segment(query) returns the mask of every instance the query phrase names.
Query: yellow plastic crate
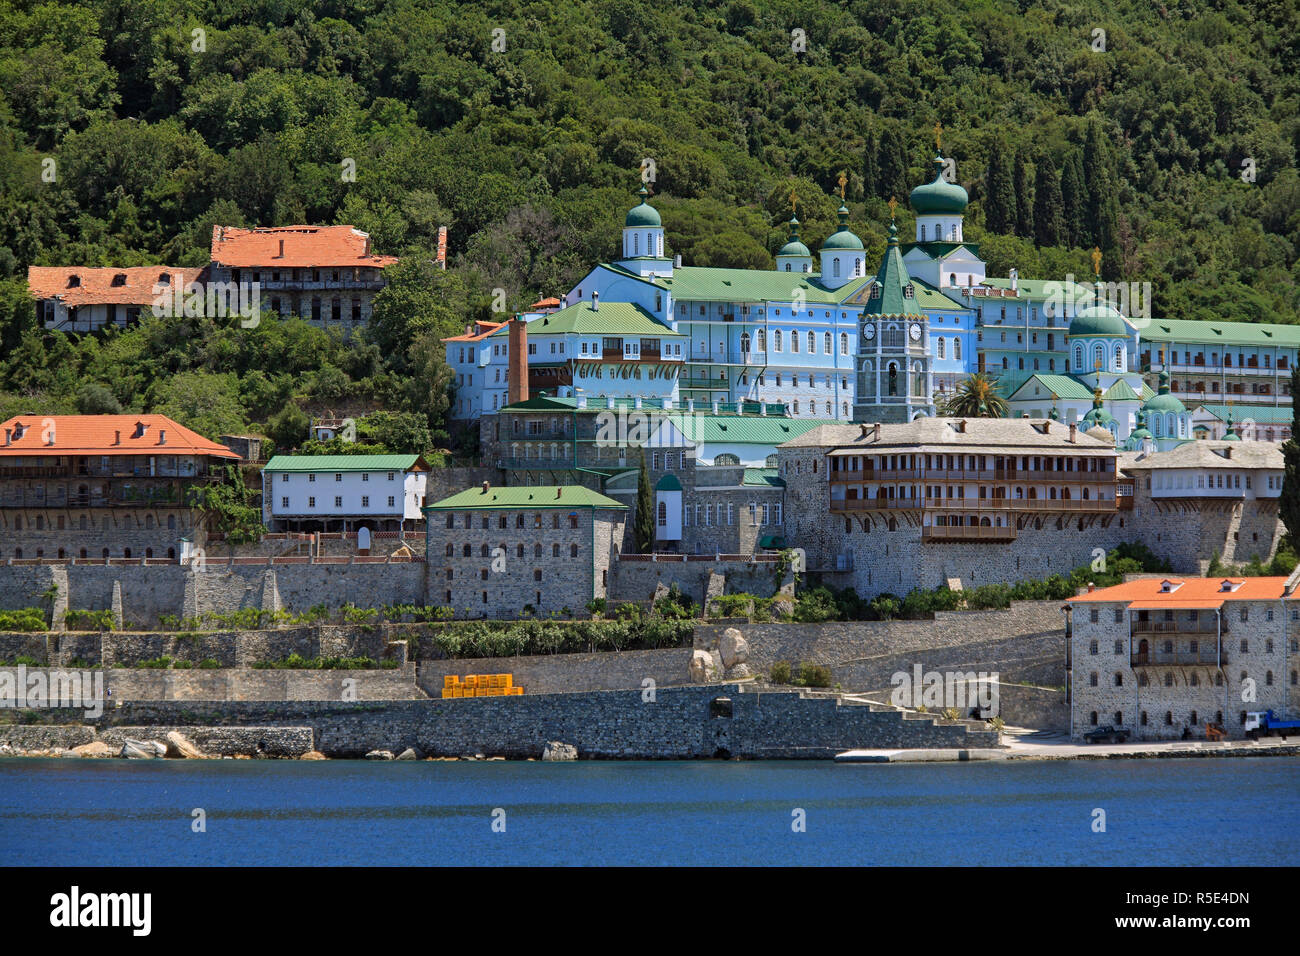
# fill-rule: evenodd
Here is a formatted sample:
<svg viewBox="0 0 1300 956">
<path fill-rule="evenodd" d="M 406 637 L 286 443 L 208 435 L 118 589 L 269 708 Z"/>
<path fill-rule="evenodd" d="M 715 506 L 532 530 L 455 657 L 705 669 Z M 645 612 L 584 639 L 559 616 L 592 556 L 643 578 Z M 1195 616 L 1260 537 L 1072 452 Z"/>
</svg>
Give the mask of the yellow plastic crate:
<svg viewBox="0 0 1300 956">
<path fill-rule="evenodd" d="M 455 675 L 444 675 L 444 688 L 454 688 L 458 683 L 458 677 Z"/>
<path fill-rule="evenodd" d="M 513 686 L 513 674 L 506 674 L 502 675 L 503 679 L 503 683 L 502 686 L 508 689 Z"/>
<path fill-rule="evenodd" d="M 513 686 L 505 689 L 508 696 L 519 696 L 523 694 L 523 688 L 520 687 Z"/>
</svg>

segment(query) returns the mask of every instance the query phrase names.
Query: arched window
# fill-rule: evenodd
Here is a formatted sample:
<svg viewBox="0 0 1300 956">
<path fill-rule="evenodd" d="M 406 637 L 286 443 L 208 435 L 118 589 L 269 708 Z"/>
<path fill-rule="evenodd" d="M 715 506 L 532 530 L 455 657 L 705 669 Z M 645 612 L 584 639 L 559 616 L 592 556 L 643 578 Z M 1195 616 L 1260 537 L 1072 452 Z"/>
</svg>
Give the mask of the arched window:
<svg viewBox="0 0 1300 956">
<path fill-rule="evenodd" d="M 1100 343 L 1094 347 L 1094 367 L 1099 368 L 1105 368 L 1105 361 L 1104 348 Z"/>
<path fill-rule="evenodd" d="M 827 355 L 832 354 L 833 350 L 833 342 L 832 335 L 829 331 L 824 334 L 824 350 Z"/>
<path fill-rule="evenodd" d="M 740 348 L 742 353 L 750 353 L 750 337 L 747 331 L 741 334 L 740 343 Z"/>
<path fill-rule="evenodd" d="M 1074 351 L 1074 367 L 1073 371 L 1080 372 L 1083 370 L 1083 351 L 1081 345 L 1076 345 Z"/>
<path fill-rule="evenodd" d="M 730 453 L 721 453 L 714 458 L 714 466 L 737 466 L 741 464 L 738 455 Z"/>
<path fill-rule="evenodd" d="M 863 260 L 860 258 L 855 258 L 854 275 L 859 276 L 863 274 Z"/>
<path fill-rule="evenodd" d="M 937 359 L 946 359 L 945 344 L 945 340 L 942 336 L 937 339 Z"/>
<path fill-rule="evenodd" d="M 847 333 L 840 333 L 840 355 L 847 355 L 849 343 Z"/>
<path fill-rule="evenodd" d="M 788 261 L 785 264 L 785 271 L 789 272 L 790 270 L 791 272 L 791 265 Z"/>
<path fill-rule="evenodd" d="M 633 236 L 633 256 L 639 256 L 639 235 L 634 233 Z"/>
<path fill-rule="evenodd" d="M 762 352 L 766 352 L 766 331 L 761 329 L 760 329 L 757 334 L 758 351 Z"/>
<path fill-rule="evenodd" d="M 841 273 L 840 268 L 840 261 L 837 257 L 832 260 L 833 266 L 832 271 L 834 277 L 839 278 Z"/>
<path fill-rule="evenodd" d="M 920 227 L 920 239 L 922 242 L 926 241 L 926 233 L 927 227 L 923 223 Z"/>
<path fill-rule="evenodd" d="M 781 352 L 783 347 L 782 337 L 782 333 L 780 329 L 774 330 L 773 339 L 773 352 Z"/>
<path fill-rule="evenodd" d="M 660 501 L 657 506 L 657 522 L 659 527 L 666 527 L 667 523 L 667 507 L 665 501 Z"/>
<path fill-rule="evenodd" d="M 956 360 L 961 360 L 962 356 L 961 351 L 961 342 L 960 338 L 954 338 L 953 349 L 953 358 Z"/>
<path fill-rule="evenodd" d="M 816 346 L 815 333 L 810 330 L 807 334 L 807 345 L 809 354 L 816 354 Z"/>
<path fill-rule="evenodd" d="M 1116 346 L 1114 356 L 1114 371 L 1122 371 L 1124 366 L 1123 358 L 1124 354 L 1124 349 L 1122 344 Z"/>
</svg>

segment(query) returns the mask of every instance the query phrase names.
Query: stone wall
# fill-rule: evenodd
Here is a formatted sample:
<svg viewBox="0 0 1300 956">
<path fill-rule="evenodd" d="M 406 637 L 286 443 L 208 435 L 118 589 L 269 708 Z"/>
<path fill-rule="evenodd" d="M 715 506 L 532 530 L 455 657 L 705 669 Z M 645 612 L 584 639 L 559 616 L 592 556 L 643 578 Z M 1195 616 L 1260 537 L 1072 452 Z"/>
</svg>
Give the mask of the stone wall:
<svg viewBox="0 0 1300 956">
<path fill-rule="evenodd" d="M 811 698 L 795 692 L 742 693 L 737 685 L 663 688 L 647 703 L 639 690 L 492 698 L 349 704 L 315 702 L 280 704 L 241 702 L 219 704 L 130 702 L 106 712 L 98 721 L 102 737 L 112 728 L 148 727 L 155 735 L 173 727 L 187 733 L 186 727 L 311 727 L 316 748 L 329 756 L 360 756 L 373 749 L 401 750 L 410 745 L 428 755 L 453 756 L 479 753 L 512 757 L 539 757 L 546 742 L 554 739 L 575 745 L 582 757 L 645 759 L 684 759 L 721 755 L 791 759 L 826 759 L 843 750 L 866 747 L 903 748 L 964 748 L 997 746 L 997 735 L 962 723 L 844 703 L 832 698 Z M 730 700 L 732 717 L 712 716 L 712 703 L 720 698 Z"/>
<path fill-rule="evenodd" d="M 513 683 L 524 688 L 525 694 L 539 694 L 641 688 L 647 678 L 653 680 L 658 688 L 689 683 L 690 648 L 627 651 L 612 653 L 540 655 L 485 659 L 423 660 L 418 664 L 418 685 L 432 697 L 440 697 L 445 675 L 499 674 L 513 674 Z"/>
<path fill-rule="evenodd" d="M 208 612 L 227 613 L 249 608 L 305 610 L 320 603 L 335 609 L 350 601 L 365 606 L 425 603 L 425 565 L 420 562 L 353 564 L 208 565 L 204 572 L 181 566 L 113 566 L 77 565 L 0 567 L 0 609 L 38 606 L 41 593 L 66 576 L 66 589 L 62 597 L 69 609 L 104 610 L 113 608 L 115 585 L 120 588 L 124 624 L 146 627 L 156 624 L 162 614 L 192 617 Z"/>
<path fill-rule="evenodd" d="M 762 597 L 772 597 L 778 590 L 776 575 L 777 563 L 772 561 L 754 562 L 746 560 L 640 560 L 638 556 L 625 556 L 616 562 L 611 599 L 614 603 L 629 601 L 643 602 L 651 600 L 660 582 L 667 588 L 676 583 L 683 592 L 703 607 L 705 592 L 711 574 L 719 574 L 725 577 L 725 593 L 747 593 Z"/>
<path fill-rule="evenodd" d="M 106 669 L 102 671 L 105 691 L 111 693 L 111 702 L 141 700 L 156 701 L 289 701 L 398 700 L 423 699 L 426 695 L 417 687 L 415 664 L 409 664 L 396 669 L 342 670 L 319 671 L 313 670 L 223 668 L 207 670 L 182 669 Z M 0 668 L 0 674 L 17 676 L 15 668 Z M 37 668 L 27 668 L 27 676 L 37 672 Z"/>
<path fill-rule="evenodd" d="M 899 670 L 910 674 L 917 663 L 925 670 L 997 671 L 1002 679 L 1060 686 L 1066 683 L 1064 621 L 1060 601 L 1014 602 L 1008 611 L 938 612 L 934 620 L 851 622 L 804 624 L 721 621 L 700 625 L 695 632 L 695 648 L 714 649 L 727 627 L 740 628 L 749 646 L 748 664 L 755 673 L 766 674 L 776 660 L 826 665 L 831 669 L 832 683 L 847 691 L 874 692 L 891 689 L 891 676 Z"/>
<path fill-rule="evenodd" d="M 130 668 L 165 656 L 196 665 L 214 659 L 221 667 L 248 667 L 257 662 L 283 660 L 293 653 L 305 658 L 328 657 L 366 657 L 406 664 L 408 656 L 404 628 L 382 624 L 368 630 L 360 626 L 332 625 L 314 625 L 273 629 L 190 632 L 95 633 L 77 632 L 34 634 L 19 632 L 0 632 L 0 661 L 13 661 L 21 655 L 54 667 L 70 667 L 74 661 L 107 667 Z"/>
</svg>

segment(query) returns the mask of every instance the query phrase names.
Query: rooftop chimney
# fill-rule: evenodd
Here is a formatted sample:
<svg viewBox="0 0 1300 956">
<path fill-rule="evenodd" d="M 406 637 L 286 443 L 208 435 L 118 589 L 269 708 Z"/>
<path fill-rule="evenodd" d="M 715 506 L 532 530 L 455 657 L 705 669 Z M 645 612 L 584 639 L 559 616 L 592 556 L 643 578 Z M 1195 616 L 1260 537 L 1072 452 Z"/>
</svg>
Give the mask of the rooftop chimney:
<svg viewBox="0 0 1300 956">
<path fill-rule="evenodd" d="M 488 494 L 490 490 L 490 482 L 486 480 L 482 484 L 482 494 Z"/>
<path fill-rule="evenodd" d="M 284 258 L 285 254 L 285 241 L 282 237 L 279 241 L 279 249 L 278 258 Z"/>
<path fill-rule="evenodd" d="M 528 367 L 528 348 L 526 324 L 518 315 L 509 321 L 509 350 L 507 375 L 508 381 L 508 404 L 515 404 L 529 399 Z"/>
<path fill-rule="evenodd" d="M 5 428 L 5 445 L 7 446 L 11 444 L 12 440 L 12 428 Z"/>
<path fill-rule="evenodd" d="M 555 497 L 557 499 L 561 498 L 562 487 L 557 487 Z"/>
<path fill-rule="evenodd" d="M 681 254 L 674 255 L 674 268 L 682 268 L 682 258 Z"/>
<path fill-rule="evenodd" d="M 1069 427 L 1069 440 L 1071 443 L 1075 443 L 1077 438 L 1077 423 L 1071 423 Z"/>
<path fill-rule="evenodd" d="M 121 445 L 121 434 L 120 430 L 115 430 L 114 433 L 115 436 L 114 441 L 114 445 Z"/>
<path fill-rule="evenodd" d="M 869 426 L 864 423 L 860 425 L 860 437 L 864 439 L 868 437 L 872 430 Z"/>
<path fill-rule="evenodd" d="M 592 302 L 591 307 L 592 311 L 598 311 L 598 307 L 599 293 L 596 291 L 592 291 Z"/>
<path fill-rule="evenodd" d="M 166 445 L 166 429 L 160 429 L 159 436 L 158 445 Z"/>
</svg>

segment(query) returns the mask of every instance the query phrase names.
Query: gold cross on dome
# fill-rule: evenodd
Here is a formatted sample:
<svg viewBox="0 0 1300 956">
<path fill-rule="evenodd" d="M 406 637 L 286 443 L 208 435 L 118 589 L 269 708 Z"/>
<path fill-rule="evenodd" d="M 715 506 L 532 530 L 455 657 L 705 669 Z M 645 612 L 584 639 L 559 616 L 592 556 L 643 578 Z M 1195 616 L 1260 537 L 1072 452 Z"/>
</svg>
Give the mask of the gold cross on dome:
<svg viewBox="0 0 1300 956">
<path fill-rule="evenodd" d="M 845 173 L 841 172 L 838 178 L 839 192 L 842 201 L 842 203 L 845 197 L 845 187 L 848 181 Z"/>
<path fill-rule="evenodd" d="M 891 220 L 895 219 L 895 211 L 897 204 L 896 198 L 891 196 L 890 200 L 888 201 L 888 205 L 890 210 Z"/>
<path fill-rule="evenodd" d="M 937 120 L 934 127 L 934 134 L 935 138 L 936 150 L 941 149 L 941 137 L 943 130 L 941 123 Z"/>
<path fill-rule="evenodd" d="M 1102 253 L 1098 247 L 1094 247 L 1091 253 L 1091 256 L 1095 275 L 1099 275 L 1102 257 Z"/>
<path fill-rule="evenodd" d="M 795 190 L 792 188 L 789 195 L 789 201 L 793 216 L 796 212 L 797 196 Z"/>
</svg>

